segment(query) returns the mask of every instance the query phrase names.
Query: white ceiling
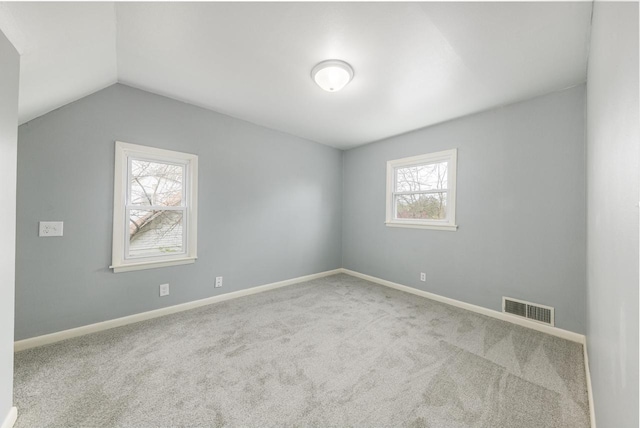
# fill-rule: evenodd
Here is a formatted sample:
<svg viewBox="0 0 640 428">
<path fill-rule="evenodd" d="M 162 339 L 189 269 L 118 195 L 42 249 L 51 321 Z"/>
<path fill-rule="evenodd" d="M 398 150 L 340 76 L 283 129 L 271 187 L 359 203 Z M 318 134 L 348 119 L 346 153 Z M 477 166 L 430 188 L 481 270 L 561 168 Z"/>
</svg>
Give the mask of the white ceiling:
<svg viewBox="0 0 640 428">
<path fill-rule="evenodd" d="M 116 39 L 114 3 L 58 3 L 0 2 L 0 28 L 13 44 L 21 55 L 21 63 L 19 97 L 19 120 L 23 123 L 91 93 L 117 82 Z"/>
<path fill-rule="evenodd" d="M 22 55 L 19 111 L 22 123 L 118 81 L 338 148 L 348 148 L 483 110 L 585 82 L 591 11 L 591 2 L 489 3 L 72 3 L 19 3 L 0 3 L 0 27 Z M 319 61 L 336 58 L 349 62 L 355 70 L 354 80 L 340 93 L 323 92 L 311 79 L 310 70 Z"/>
</svg>

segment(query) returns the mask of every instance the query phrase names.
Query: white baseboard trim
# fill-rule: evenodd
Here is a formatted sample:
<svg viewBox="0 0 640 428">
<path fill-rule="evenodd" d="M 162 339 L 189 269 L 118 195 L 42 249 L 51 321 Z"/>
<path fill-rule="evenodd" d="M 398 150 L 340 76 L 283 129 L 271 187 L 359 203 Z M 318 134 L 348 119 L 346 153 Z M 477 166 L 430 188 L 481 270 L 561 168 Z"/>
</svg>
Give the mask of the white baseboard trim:
<svg viewBox="0 0 640 428">
<path fill-rule="evenodd" d="M 7 415 L 4 420 L 0 428 L 12 428 L 14 425 L 17 419 L 17 409 L 16 407 L 12 407 Z"/>
<path fill-rule="evenodd" d="M 589 363 L 588 354 L 587 344 L 585 342 L 583 345 L 585 370 L 587 389 L 588 399 L 590 418 L 590 428 L 596 428 L 595 407 L 594 405 L 593 394 L 591 379 Z"/>
<path fill-rule="evenodd" d="M 585 345 L 586 340 L 584 335 L 520 318 L 516 316 L 464 302 L 393 282 L 347 269 L 342 268 L 340 272 L 395 289 L 413 294 L 443 303 L 447 304 L 518 325 Z"/>
<path fill-rule="evenodd" d="M 37 347 L 88 334 L 106 330 L 187 310 L 241 297 L 259 293 L 274 289 L 332 275 L 343 272 L 340 268 L 335 270 L 327 271 L 286 280 L 263 285 L 185 303 L 114 319 L 48 334 L 14 342 L 14 352 L 17 352 Z"/>
</svg>

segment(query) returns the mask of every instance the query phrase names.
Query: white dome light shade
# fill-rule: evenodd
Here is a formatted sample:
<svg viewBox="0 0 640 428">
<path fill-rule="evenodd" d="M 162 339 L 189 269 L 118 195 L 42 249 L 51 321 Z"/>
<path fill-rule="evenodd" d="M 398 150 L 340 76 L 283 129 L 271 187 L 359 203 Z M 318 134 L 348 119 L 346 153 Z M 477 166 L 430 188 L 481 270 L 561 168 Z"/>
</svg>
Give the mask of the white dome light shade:
<svg viewBox="0 0 640 428">
<path fill-rule="evenodd" d="M 312 70 L 311 75 L 314 81 L 324 90 L 330 92 L 335 92 L 340 90 L 350 82 L 354 76 L 354 72 L 351 66 L 345 62 L 340 60 L 327 60 L 316 65 Z"/>
</svg>

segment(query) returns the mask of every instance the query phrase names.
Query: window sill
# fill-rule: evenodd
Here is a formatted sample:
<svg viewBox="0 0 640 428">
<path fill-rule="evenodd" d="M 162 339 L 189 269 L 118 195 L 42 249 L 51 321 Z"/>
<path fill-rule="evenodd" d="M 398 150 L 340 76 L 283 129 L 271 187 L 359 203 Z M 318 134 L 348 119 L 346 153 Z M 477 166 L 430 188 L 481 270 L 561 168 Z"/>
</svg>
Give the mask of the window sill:
<svg viewBox="0 0 640 428">
<path fill-rule="evenodd" d="M 131 271 L 157 268 L 181 265 L 187 264 L 191 264 L 195 262 L 197 258 L 195 257 L 188 258 L 183 258 L 170 260 L 156 261 L 149 261 L 134 263 L 130 263 L 110 266 L 114 273 L 118 273 Z"/>
<path fill-rule="evenodd" d="M 384 222 L 387 227 L 413 228 L 422 229 L 443 230 L 448 231 L 456 231 L 458 227 L 457 225 L 445 224 L 429 224 L 406 222 Z"/>
</svg>

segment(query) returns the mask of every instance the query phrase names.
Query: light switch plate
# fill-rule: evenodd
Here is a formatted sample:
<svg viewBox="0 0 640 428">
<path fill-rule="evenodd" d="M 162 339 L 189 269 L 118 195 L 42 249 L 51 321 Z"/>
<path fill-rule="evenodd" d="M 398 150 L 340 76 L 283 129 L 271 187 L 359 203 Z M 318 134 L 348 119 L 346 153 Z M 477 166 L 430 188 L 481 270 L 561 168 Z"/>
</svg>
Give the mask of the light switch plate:
<svg viewBox="0 0 640 428">
<path fill-rule="evenodd" d="M 39 224 L 39 237 L 56 237 L 63 236 L 63 221 L 40 221 Z"/>
</svg>

